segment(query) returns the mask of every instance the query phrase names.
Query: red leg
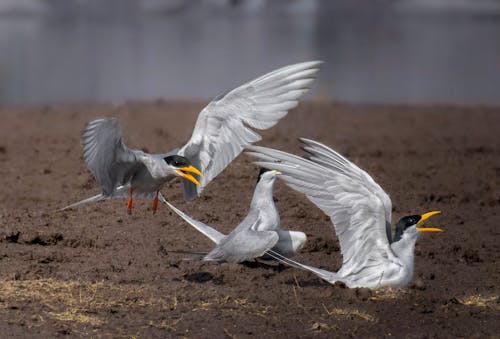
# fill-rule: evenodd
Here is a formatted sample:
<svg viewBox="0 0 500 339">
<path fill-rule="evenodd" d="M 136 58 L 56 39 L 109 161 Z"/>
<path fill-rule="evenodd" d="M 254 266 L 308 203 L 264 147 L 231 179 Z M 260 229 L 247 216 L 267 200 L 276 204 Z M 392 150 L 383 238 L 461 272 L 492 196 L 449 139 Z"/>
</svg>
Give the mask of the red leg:
<svg viewBox="0 0 500 339">
<path fill-rule="evenodd" d="M 158 206 L 158 197 L 159 191 L 157 191 L 153 202 L 153 214 L 155 214 L 157 210 Z"/>
<path fill-rule="evenodd" d="M 130 214 L 132 213 L 133 199 L 133 190 L 134 190 L 132 186 L 130 188 L 130 196 L 128 200 L 127 206 L 128 214 Z"/>
</svg>

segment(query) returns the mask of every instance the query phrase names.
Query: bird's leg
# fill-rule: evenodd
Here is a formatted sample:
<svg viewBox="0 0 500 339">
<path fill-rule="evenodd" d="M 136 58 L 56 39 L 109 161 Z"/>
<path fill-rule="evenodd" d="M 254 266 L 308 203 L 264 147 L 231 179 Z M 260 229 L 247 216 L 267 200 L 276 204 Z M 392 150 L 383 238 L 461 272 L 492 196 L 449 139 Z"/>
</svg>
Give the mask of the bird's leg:
<svg viewBox="0 0 500 339">
<path fill-rule="evenodd" d="M 158 206 L 158 197 L 159 191 L 156 191 L 156 193 L 155 197 L 153 201 L 153 214 L 155 214 L 157 210 Z"/>
<path fill-rule="evenodd" d="M 132 186 L 130 188 L 130 196 L 128 200 L 127 206 L 128 214 L 130 214 L 132 213 L 133 199 L 133 190 L 134 190 Z"/>
</svg>

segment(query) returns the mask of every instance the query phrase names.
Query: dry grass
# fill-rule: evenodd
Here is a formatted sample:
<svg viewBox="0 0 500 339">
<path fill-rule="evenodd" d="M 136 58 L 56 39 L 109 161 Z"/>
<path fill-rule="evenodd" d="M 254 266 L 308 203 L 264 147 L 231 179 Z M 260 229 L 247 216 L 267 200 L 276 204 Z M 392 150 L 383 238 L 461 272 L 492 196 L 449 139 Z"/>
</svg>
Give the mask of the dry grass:
<svg viewBox="0 0 500 339">
<path fill-rule="evenodd" d="M 373 291 L 374 295 L 373 295 L 368 299 L 375 301 L 381 301 L 394 300 L 398 299 L 403 295 L 409 292 L 406 291 L 401 289 L 383 288 L 382 289 L 378 289 Z"/>
<path fill-rule="evenodd" d="M 168 306 L 166 301 L 159 299 L 144 298 L 145 292 L 144 287 L 140 287 L 128 285 L 118 285 L 107 282 L 97 282 L 93 283 L 77 281 L 65 281 L 49 279 L 35 280 L 16 281 L 10 280 L 0 280 L 0 308 L 4 309 L 23 303 L 29 303 L 40 309 L 41 318 L 46 315 L 56 320 L 78 324 L 98 326 L 104 323 L 107 311 L 119 308 L 142 307 L 153 305 Z M 175 296 L 172 302 L 172 307 L 177 308 Z"/>
<path fill-rule="evenodd" d="M 372 315 L 362 311 L 354 309 L 355 310 L 349 309 L 333 308 L 332 310 L 328 310 L 326 306 L 324 304 L 323 307 L 328 315 L 329 316 L 335 316 L 348 317 L 352 319 L 357 318 L 359 318 L 369 322 L 376 322 L 379 320 L 374 316 Z"/>
<path fill-rule="evenodd" d="M 264 316 L 272 310 L 271 306 L 266 305 L 262 305 L 255 303 L 250 302 L 244 298 L 236 298 L 229 296 L 222 296 L 224 297 L 209 299 L 211 300 L 201 301 L 198 305 L 191 309 L 192 313 L 193 312 L 204 310 L 205 311 L 213 309 L 229 311 L 236 309 L 243 309 L 247 310 L 249 314 L 252 314 L 260 316 Z"/>
<path fill-rule="evenodd" d="M 333 325 L 320 322 L 313 322 L 312 327 L 311 325 L 311 330 L 315 332 L 334 330 L 338 330 L 339 327 L 337 325 Z"/>
<path fill-rule="evenodd" d="M 164 320 L 160 322 L 156 322 L 150 321 L 148 324 L 148 326 L 155 327 L 155 328 L 171 330 L 175 332 L 177 331 L 177 328 L 176 327 L 181 320 L 182 322 L 183 317 L 182 316 L 178 319 L 174 320 L 170 322 L 168 322 L 165 320 Z"/>
<path fill-rule="evenodd" d="M 499 296 L 489 296 L 475 295 L 472 295 L 457 299 L 462 304 L 467 306 L 482 307 L 486 307 L 498 310 L 500 310 Z"/>
<path fill-rule="evenodd" d="M 58 320 L 78 323 L 87 324 L 94 326 L 98 326 L 102 324 L 101 320 L 95 316 L 91 316 L 83 314 L 80 310 L 74 309 L 68 309 L 64 311 L 59 313 L 55 312 L 48 312 L 49 315 Z"/>
</svg>

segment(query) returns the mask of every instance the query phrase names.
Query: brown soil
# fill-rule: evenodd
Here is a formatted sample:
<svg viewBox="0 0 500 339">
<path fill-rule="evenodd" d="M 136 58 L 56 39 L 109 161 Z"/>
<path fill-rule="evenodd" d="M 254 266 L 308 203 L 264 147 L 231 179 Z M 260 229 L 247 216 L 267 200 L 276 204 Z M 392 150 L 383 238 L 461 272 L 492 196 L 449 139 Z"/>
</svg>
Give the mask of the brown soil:
<svg viewBox="0 0 500 339">
<path fill-rule="evenodd" d="M 152 216 L 152 201 L 137 201 L 132 216 L 126 214 L 126 202 L 120 200 L 89 204 L 63 212 L 55 211 L 67 204 L 99 192 L 82 159 L 80 135 L 85 122 L 99 116 L 117 116 L 122 124 L 128 145 L 156 152 L 169 150 L 187 141 L 202 103 L 162 102 L 132 103 L 121 106 L 111 105 L 0 109 L 0 337 L 39 337 L 70 336 L 131 338 L 170 337 L 335 337 L 340 336 L 367 337 L 476 337 L 499 336 L 500 329 L 500 110 L 491 108 L 364 106 L 318 103 L 303 104 L 264 136 L 263 145 L 300 153 L 296 137 L 304 136 L 319 140 L 341 152 L 373 175 L 394 201 L 394 218 L 438 209 L 444 212 L 426 225 L 444 227 L 445 233 L 423 235 L 417 244 L 414 282 L 405 289 L 372 291 L 327 284 L 311 274 L 272 263 L 268 265 L 203 263 L 195 256 L 178 251 L 208 251 L 213 244 L 162 205 L 156 216 Z M 183 202 L 179 181 L 164 189 L 164 196 L 188 214 L 227 233 L 246 214 L 258 172 L 249 156 L 242 155 L 209 185 L 202 198 L 190 203 Z M 275 195 L 284 227 L 308 233 L 308 243 L 297 260 L 336 271 L 342 261 L 338 245 L 329 220 L 301 195 L 278 182 Z"/>
</svg>

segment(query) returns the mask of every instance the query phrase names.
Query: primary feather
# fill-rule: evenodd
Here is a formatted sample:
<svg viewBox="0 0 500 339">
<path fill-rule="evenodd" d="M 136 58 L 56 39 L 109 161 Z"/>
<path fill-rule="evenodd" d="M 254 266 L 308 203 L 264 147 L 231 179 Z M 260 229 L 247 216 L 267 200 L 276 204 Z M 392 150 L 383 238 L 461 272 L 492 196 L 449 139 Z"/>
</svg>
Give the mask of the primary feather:
<svg viewBox="0 0 500 339">
<path fill-rule="evenodd" d="M 179 154 L 187 157 L 204 174 L 200 179 L 201 187 L 197 187 L 184 180 L 187 194 L 186 199 L 191 199 L 199 195 L 205 186 L 226 167 L 238 155 L 249 145 L 260 140 L 261 136 L 253 129 L 262 130 L 267 129 L 273 126 L 293 108 L 297 106 L 299 97 L 307 92 L 314 79 L 321 63 L 320 61 L 312 61 L 292 65 L 276 70 L 238 87 L 219 97 L 210 102 L 200 113 L 190 140 L 180 149 Z"/>
</svg>

